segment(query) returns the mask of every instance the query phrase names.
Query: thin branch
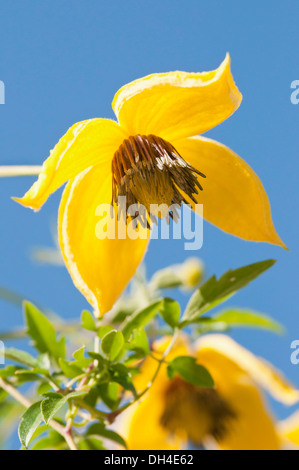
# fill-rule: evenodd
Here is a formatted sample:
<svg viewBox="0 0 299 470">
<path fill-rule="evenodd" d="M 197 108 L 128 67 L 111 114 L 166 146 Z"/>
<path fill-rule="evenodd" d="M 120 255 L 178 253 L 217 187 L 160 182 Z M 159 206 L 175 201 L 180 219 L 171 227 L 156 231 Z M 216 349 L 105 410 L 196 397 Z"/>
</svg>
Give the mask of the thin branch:
<svg viewBox="0 0 299 470">
<path fill-rule="evenodd" d="M 151 387 L 153 383 L 156 379 L 158 375 L 163 364 L 167 363 L 166 358 L 168 354 L 169 354 L 175 343 L 179 334 L 179 330 L 176 329 L 170 342 L 168 346 L 158 361 L 158 365 L 152 378 L 143 391 L 138 394 L 133 400 L 125 404 L 116 410 L 109 413 L 104 412 L 90 406 L 81 399 L 75 399 L 76 403 L 78 403 L 81 408 L 83 408 L 89 412 L 92 418 L 97 419 L 103 421 L 108 421 L 111 425 L 119 415 L 143 397 Z"/>
<path fill-rule="evenodd" d="M 14 387 L 10 384 L 5 381 L 0 377 L 0 387 L 4 390 L 18 402 L 22 405 L 27 409 L 33 404 L 25 397 Z M 65 428 L 65 427 L 60 424 L 54 420 L 50 420 L 49 423 L 50 427 L 56 431 L 64 438 L 68 445 L 71 450 L 78 450 L 76 445 L 72 436 Z"/>
<path fill-rule="evenodd" d="M 19 166 L 19 165 L 15 166 L 14 165 L 10 166 L 0 166 L 0 177 L 6 177 L 25 176 L 29 176 L 38 175 L 40 172 L 42 167 L 40 166 L 24 165 Z"/>
<path fill-rule="evenodd" d="M 25 397 L 15 388 L 13 386 L 6 382 L 0 377 L 0 387 L 4 390 L 10 395 L 17 401 L 26 408 L 28 408 L 31 406 L 31 402 Z"/>
</svg>

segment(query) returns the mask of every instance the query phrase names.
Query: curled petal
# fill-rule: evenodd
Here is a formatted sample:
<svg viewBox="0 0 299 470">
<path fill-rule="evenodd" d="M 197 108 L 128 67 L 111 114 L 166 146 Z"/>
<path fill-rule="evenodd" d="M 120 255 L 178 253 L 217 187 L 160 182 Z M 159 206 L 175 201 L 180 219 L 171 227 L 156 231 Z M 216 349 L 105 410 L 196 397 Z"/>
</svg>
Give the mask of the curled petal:
<svg viewBox="0 0 299 470">
<path fill-rule="evenodd" d="M 175 139 L 197 135 L 209 130 L 229 117 L 240 105 L 242 96 L 235 84 L 230 69 L 230 58 L 228 54 L 218 69 L 210 72 L 197 73 L 175 72 L 155 74 L 136 80 L 122 87 L 115 96 L 112 105 L 119 122 L 127 131 L 129 135 L 140 134 L 154 134 L 171 141 Z"/>
<path fill-rule="evenodd" d="M 92 165 L 108 160 L 110 163 L 114 153 L 126 137 L 123 131 L 117 123 L 111 120 L 105 119 L 91 119 L 74 124 L 59 141 L 51 152 L 47 160 L 45 160 L 38 179 L 26 193 L 23 198 L 13 198 L 18 202 L 28 207 L 38 210 L 44 203 L 51 193 L 55 191 L 64 183 Z"/>
<path fill-rule="evenodd" d="M 204 189 L 195 196 L 198 204 L 203 204 L 203 215 L 206 220 L 228 233 L 250 241 L 261 241 L 275 244 L 286 247 L 276 232 L 272 220 L 269 200 L 261 181 L 251 167 L 235 153 L 226 146 L 207 138 L 201 137 L 181 140 L 173 143 L 176 148 L 183 158 L 205 175 L 205 179 L 200 178 L 200 182 Z M 194 207 L 194 202 L 190 202 Z"/>
</svg>

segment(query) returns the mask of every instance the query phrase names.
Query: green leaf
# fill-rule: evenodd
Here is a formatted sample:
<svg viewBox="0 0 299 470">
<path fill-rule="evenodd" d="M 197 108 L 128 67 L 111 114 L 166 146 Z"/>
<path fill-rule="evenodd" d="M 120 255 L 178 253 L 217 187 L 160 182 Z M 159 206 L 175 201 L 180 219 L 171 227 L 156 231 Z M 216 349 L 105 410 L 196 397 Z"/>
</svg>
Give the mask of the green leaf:
<svg viewBox="0 0 299 470">
<path fill-rule="evenodd" d="M 123 323 L 127 317 L 131 316 L 139 307 L 139 303 L 137 298 L 135 297 L 130 296 L 126 296 L 124 297 L 119 299 L 113 308 L 113 314 L 111 318 L 111 321 L 115 324 Z"/>
<path fill-rule="evenodd" d="M 83 373 L 83 370 L 72 363 L 63 359 L 59 359 L 58 363 L 62 371 L 67 377 L 72 379 L 79 376 Z"/>
<path fill-rule="evenodd" d="M 107 363 L 107 361 L 101 354 L 91 351 L 87 353 L 91 358 L 96 360 L 97 362 L 97 369 L 100 370 L 104 369 L 104 368 Z"/>
<path fill-rule="evenodd" d="M 126 319 L 121 328 L 124 336 L 125 340 L 128 340 L 133 330 L 144 326 L 153 318 L 158 314 L 159 310 L 163 303 L 163 300 L 160 300 L 153 303 L 147 307 L 135 313 L 131 316 Z"/>
<path fill-rule="evenodd" d="M 208 370 L 204 367 L 196 363 L 196 358 L 191 356 L 178 356 L 168 364 L 167 369 L 168 374 L 170 378 L 173 378 L 174 374 L 177 373 L 186 381 L 196 386 L 207 387 L 214 387 L 214 382 Z"/>
<path fill-rule="evenodd" d="M 265 271 L 275 264 L 276 260 L 267 260 L 233 270 L 230 270 L 226 273 L 218 280 L 213 276 L 200 287 L 192 296 L 188 304 L 180 324 L 181 328 L 192 322 L 197 321 L 198 317 L 225 300 L 239 290 L 247 285 Z"/>
<path fill-rule="evenodd" d="M 1 378 L 5 378 L 14 376 L 16 371 L 18 371 L 25 370 L 21 368 L 16 366 L 7 366 L 6 368 L 2 369 L 0 369 L 0 376 Z"/>
<path fill-rule="evenodd" d="M 27 409 L 23 415 L 20 423 L 18 432 L 20 441 L 23 446 L 27 448 L 30 441 L 32 437 L 36 430 L 43 420 L 41 409 L 41 400 L 40 402 L 35 403 Z"/>
<path fill-rule="evenodd" d="M 86 310 L 84 310 L 81 315 L 81 326 L 85 329 L 89 331 L 97 331 L 97 327 L 96 327 L 94 318 L 90 312 Z"/>
<path fill-rule="evenodd" d="M 93 423 L 88 429 L 86 433 L 86 436 L 100 436 L 113 441 L 119 444 L 125 448 L 127 448 L 126 442 L 124 440 L 119 434 L 114 431 L 107 429 L 106 428 L 104 424 L 100 423 Z"/>
<path fill-rule="evenodd" d="M 28 367 L 34 368 L 39 367 L 40 364 L 39 361 L 28 353 L 24 351 L 13 348 L 9 348 L 5 350 L 5 355 L 6 359 L 9 359 L 16 362 L 24 365 Z"/>
<path fill-rule="evenodd" d="M 113 410 L 117 409 L 118 406 L 120 401 L 119 396 L 119 384 L 115 382 L 108 382 L 110 383 L 105 383 L 98 385 L 97 389 L 98 391 L 98 395 L 107 407 Z"/>
<path fill-rule="evenodd" d="M 138 353 L 140 357 L 143 357 L 149 354 L 150 350 L 149 344 L 146 332 L 145 332 L 144 328 L 140 328 L 134 330 L 126 346 L 129 350 L 134 351 Z"/>
<path fill-rule="evenodd" d="M 50 360 L 48 353 L 46 353 L 39 355 L 37 358 L 37 360 L 39 368 L 50 370 L 51 365 Z"/>
<path fill-rule="evenodd" d="M 32 371 L 28 371 L 28 373 L 16 374 L 15 375 L 15 381 L 14 385 L 17 387 L 19 387 L 24 384 L 26 383 L 33 382 L 40 382 L 41 378 L 38 374 L 32 373 L 30 372 Z"/>
<path fill-rule="evenodd" d="M 70 364 L 73 366 L 79 367 L 81 369 L 87 369 L 90 365 L 92 362 L 92 361 L 89 357 L 85 357 L 84 355 L 86 347 L 84 346 L 82 346 L 82 348 L 76 350 L 73 354 L 73 358 L 76 359 Z"/>
<path fill-rule="evenodd" d="M 117 357 L 121 351 L 124 345 L 124 338 L 122 332 L 120 331 L 113 330 L 106 334 L 102 339 L 101 346 L 102 350 L 106 355 L 109 359 L 110 361 L 114 361 Z"/>
<path fill-rule="evenodd" d="M 2 389 L 0 389 L 0 416 L 1 414 L 1 403 L 9 396 L 7 392 Z"/>
<path fill-rule="evenodd" d="M 165 322 L 173 328 L 174 328 L 178 325 L 180 316 L 180 305 L 174 300 L 170 298 L 164 298 L 163 301 L 162 305 L 160 309 L 160 313 L 162 316 Z"/>
<path fill-rule="evenodd" d="M 81 451 L 91 451 L 106 450 L 104 446 L 103 445 L 102 441 L 94 437 L 90 437 L 88 438 L 84 438 L 79 441 L 78 445 L 78 449 Z"/>
<path fill-rule="evenodd" d="M 86 349 L 84 345 L 83 347 L 80 348 L 73 353 L 73 358 L 76 360 L 71 364 L 83 369 L 84 369 L 88 368 L 91 363 L 92 362 L 90 358 L 86 358 L 84 355 L 85 349 Z"/>
<path fill-rule="evenodd" d="M 239 309 L 234 309 L 232 308 L 219 313 L 213 317 L 213 322 L 217 322 L 223 323 L 229 327 L 248 327 L 259 328 L 273 331 L 279 333 L 283 333 L 283 327 L 279 323 L 275 321 L 270 317 L 263 314 L 258 313 L 251 310 Z"/>
<path fill-rule="evenodd" d="M 98 331 L 98 335 L 101 339 L 108 333 L 114 330 L 114 327 L 109 325 L 105 325 L 101 327 L 100 327 Z"/>
<path fill-rule="evenodd" d="M 35 431 L 31 439 L 31 441 L 32 441 L 38 438 L 43 434 L 48 431 L 49 431 L 49 427 L 45 424 L 41 424 Z"/>
<path fill-rule="evenodd" d="M 62 395 L 51 392 L 50 392 L 45 395 L 46 399 L 42 401 L 41 408 L 43 418 L 46 424 L 50 423 L 49 422 L 57 413 L 64 405 L 66 403 L 66 399 Z"/>
<path fill-rule="evenodd" d="M 55 330 L 52 324 L 45 315 L 41 312 L 33 305 L 28 302 L 24 302 L 24 309 L 28 335 L 33 339 L 36 349 L 43 353 L 47 353 L 51 356 L 57 360 L 65 357 L 65 342 L 64 338 L 57 340 Z"/>
<path fill-rule="evenodd" d="M 64 447 L 65 442 L 64 438 L 58 432 L 51 430 L 48 434 L 48 436 L 46 436 L 38 440 L 35 444 L 31 446 L 31 450 L 37 451 L 38 450 L 52 449 L 54 450 L 59 447 L 60 449 L 63 445 Z"/>
<path fill-rule="evenodd" d="M 36 375 L 49 376 L 50 374 L 48 370 L 40 368 L 32 368 L 34 369 L 29 369 L 25 370 L 25 369 L 17 371 L 16 371 L 15 375 L 17 376 L 24 375 Z"/>
<path fill-rule="evenodd" d="M 91 407 L 95 408 L 99 397 L 99 392 L 98 385 L 96 385 L 89 389 L 89 390 L 87 394 L 84 398 L 84 403 L 88 404 Z"/>
<path fill-rule="evenodd" d="M 68 400 L 82 396 L 86 395 L 87 392 L 74 392 L 67 394 L 69 395 L 64 396 L 60 394 L 51 392 L 45 395 L 46 399 L 42 401 L 41 406 L 41 412 L 44 420 L 47 425 L 50 420 L 54 418 L 54 417 L 58 412 L 65 404 Z"/>
<path fill-rule="evenodd" d="M 41 382 L 38 387 L 37 390 L 38 395 L 44 395 L 52 390 L 52 387 L 50 383 L 46 381 L 42 382 Z"/>
<path fill-rule="evenodd" d="M 86 348 L 87 347 L 83 346 L 81 347 L 75 351 L 74 351 L 72 355 L 75 360 L 79 362 L 84 361 L 87 359 L 84 357 L 84 353 Z"/>
<path fill-rule="evenodd" d="M 113 381 L 119 384 L 126 390 L 128 390 L 132 392 L 135 397 L 137 393 L 133 384 L 132 380 L 132 376 L 129 369 L 125 366 L 123 364 L 117 363 L 119 364 L 113 364 L 109 369 L 109 371 L 111 375 L 111 381 Z"/>
</svg>

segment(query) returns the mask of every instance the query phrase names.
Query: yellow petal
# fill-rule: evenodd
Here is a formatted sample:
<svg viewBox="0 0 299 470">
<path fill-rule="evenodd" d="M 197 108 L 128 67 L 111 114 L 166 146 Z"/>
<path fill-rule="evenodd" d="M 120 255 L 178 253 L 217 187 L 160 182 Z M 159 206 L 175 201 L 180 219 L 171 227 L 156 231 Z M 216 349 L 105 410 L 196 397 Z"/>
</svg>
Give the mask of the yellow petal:
<svg viewBox="0 0 299 470">
<path fill-rule="evenodd" d="M 299 411 L 298 410 L 286 419 L 278 423 L 277 428 L 280 436 L 282 440 L 282 445 L 287 448 L 292 447 L 299 448 Z"/>
<path fill-rule="evenodd" d="M 211 354 L 215 354 L 221 355 L 226 358 L 227 362 L 235 365 L 247 374 L 254 382 L 272 395 L 277 400 L 287 405 L 292 405 L 299 401 L 299 391 L 283 377 L 284 376 L 270 364 L 261 358 L 257 357 L 248 350 L 241 346 L 226 335 L 209 335 L 198 340 L 197 347 L 201 354 L 204 349 L 211 351 Z"/>
<path fill-rule="evenodd" d="M 280 440 L 276 429 L 274 420 L 266 406 L 259 390 L 248 380 L 240 376 L 238 381 L 234 381 L 230 382 L 230 386 L 226 393 L 221 392 L 223 399 L 230 400 L 236 417 L 229 422 L 227 431 L 218 442 L 220 449 L 225 450 L 280 450 Z"/>
<path fill-rule="evenodd" d="M 155 74 L 133 81 L 120 89 L 115 96 L 112 105 L 119 122 L 127 131 L 130 135 L 139 134 L 154 134 L 169 140 L 192 136 L 202 133 L 212 128 L 226 119 L 239 107 L 242 97 L 233 80 L 230 70 L 230 58 L 228 54 L 218 69 L 210 72 L 197 73 L 175 72 Z"/>
<path fill-rule="evenodd" d="M 217 443 L 221 450 L 278 450 L 280 447 L 280 440 L 276 428 L 274 420 L 269 412 L 256 383 L 243 365 L 242 357 L 248 352 L 242 348 L 231 340 L 220 335 L 211 335 L 200 340 L 197 345 L 198 349 L 197 357 L 198 361 L 208 369 L 213 377 L 215 384 L 215 390 L 228 405 L 234 413 L 234 417 L 230 419 L 226 424 L 226 430 L 220 438 Z M 224 343 L 227 347 L 223 347 Z"/>
<path fill-rule="evenodd" d="M 24 196 L 23 198 L 13 198 L 18 202 L 26 206 L 37 210 L 43 205 L 51 193 L 55 191 L 64 183 L 77 175 L 82 171 L 93 165 L 107 160 L 111 162 L 114 153 L 126 137 L 123 131 L 116 122 L 106 119 L 91 119 L 74 124 L 59 141 L 51 152 L 49 157 L 44 163 L 38 179 Z"/>
<path fill-rule="evenodd" d="M 125 439 L 128 445 L 129 449 L 134 450 L 148 449 L 153 450 L 161 450 L 180 449 L 184 447 L 187 437 L 177 436 L 171 436 L 168 430 L 163 427 L 160 422 L 165 408 L 165 391 L 170 382 L 167 375 L 165 363 L 163 364 L 158 375 L 149 390 L 137 404 L 132 406 L 120 418 L 117 422 L 117 430 Z M 139 393 L 145 389 L 152 379 L 159 363 L 151 357 L 147 357 L 141 367 L 141 373 L 135 376 L 134 384 Z M 189 354 L 185 338 L 182 334 L 171 351 L 166 360 L 170 360 L 177 356 Z M 164 337 L 154 343 L 153 348 L 153 355 L 159 359 L 171 341 L 170 337 Z"/>
<path fill-rule="evenodd" d="M 191 165 L 205 174 L 207 179 L 199 178 L 203 188 L 196 197 L 199 204 L 203 204 L 203 216 L 208 221 L 224 231 L 247 240 L 268 242 L 286 247 L 276 232 L 272 221 L 269 200 L 261 182 L 249 165 L 230 149 L 223 145 L 210 139 L 200 137 L 173 142 L 173 144 L 184 159 L 188 161 Z"/>
<path fill-rule="evenodd" d="M 135 404 L 123 414 L 117 424 L 117 430 L 126 440 L 129 450 L 177 450 L 183 448 L 186 440 L 176 436 L 171 436 L 168 430 L 163 427 L 160 422 L 165 406 L 164 398 L 162 394 L 157 394 L 150 390 L 145 397 Z"/>
<path fill-rule="evenodd" d="M 117 238 L 117 227 L 115 233 L 116 239 L 107 238 L 99 239 L 98 225 L 106 220 L 108 225 L 115 228 L 117 224 L 117 217 L 111 218 L 109 209 L 112 196 L 112 179 L 109 162 L 86 170 L 68 183 L 63 194 L 59 211 L 59 241 L 66 264 L 75 285 L 93 306 L 96 310 L 96 315 L 101 315 L 110 310 L 117 298 L 127 285 L 141 261 L 146 250 L 148 240 L 140 238 L 134 240 L 125 235 L 124 239 Z M 106 231 L 105 223 L 102 230 Z M 102 207 L 104 212 L 99 211 Z"/>
</svg>

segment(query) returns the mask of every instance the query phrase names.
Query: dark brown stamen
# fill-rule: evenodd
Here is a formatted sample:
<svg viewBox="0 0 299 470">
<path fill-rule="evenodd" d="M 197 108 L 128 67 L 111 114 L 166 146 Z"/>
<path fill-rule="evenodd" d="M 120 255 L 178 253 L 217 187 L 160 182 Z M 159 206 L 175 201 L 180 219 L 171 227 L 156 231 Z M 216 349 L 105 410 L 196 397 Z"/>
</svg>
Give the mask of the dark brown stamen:
<svg viewBox="0 0 299 470">
<path fill-rule="evenodd" d="M 160 217 L 172 217 L 175 221 L 179 218 L 175 205 L 179 206 L 183 203 L 188 204 L 186 196 L 196 203 L 195 195 L 203 189 L 198 180 L 198 176 L 205 178 L 205 175 L 187 163 L 170 143 L 155 135 L 134 135 L 125 140 L 115 153 L 112 162 L 112 205 L 118 205 L 120 195 L 126 197 L 126 207 L 119 210 L 119 215 L 123 214 L 126 218 L 127 208 L 134 204 L 143 205 L 146 209 L 147 213 L 151 215 L 151 221 L 156 221 L 156 215 Z M 159 205 L 166 204 L 169 208 L 166 214 L 160 212 L 156 214 L 151 212 L 151 206 L 155 204 Z M 148 221 L 144 221 L 144 225 L 148 225 Z"/>
<path fill-rule="evenodd" d="M 176 377 L 170 381 L 168 386 L 165 391 L 165 404 L 163 413 L 160 419 L 161 425 L 171 433 L 175 434 L 184 430 L 188 436 L 189 440 L 199 447 L 208 436 L 212 436 L 216 440 L 221 440 L 225 435 L 233 419 L 237 417 L 234 411 L 231 407 L 219 394 L 215 389 L 210 388 L 198 387 L 186 382 L 180 378 Z"/>
</svg>

